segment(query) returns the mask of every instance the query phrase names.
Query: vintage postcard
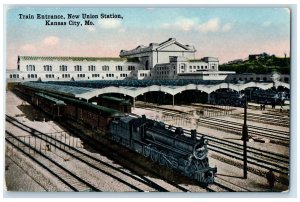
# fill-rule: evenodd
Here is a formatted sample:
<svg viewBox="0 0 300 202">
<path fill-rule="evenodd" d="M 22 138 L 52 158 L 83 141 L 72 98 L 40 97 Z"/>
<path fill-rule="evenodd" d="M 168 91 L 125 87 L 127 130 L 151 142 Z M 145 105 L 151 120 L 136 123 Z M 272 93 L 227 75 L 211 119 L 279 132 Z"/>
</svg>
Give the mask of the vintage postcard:
<svg viewBox="0 0 300 202">
<path fill-rule="evenodd" d="M 10 192 L 189 192 L 197 193 L 218 192 L 288 192 L 290 188 L 290 127 L 291 39 L 291 15 L 293 11 L 290 7 L 196 7 L 125 7 L 77 6 L 5 5 L 6 62 L 5 153 L 5 191 Z"/>
</svg>

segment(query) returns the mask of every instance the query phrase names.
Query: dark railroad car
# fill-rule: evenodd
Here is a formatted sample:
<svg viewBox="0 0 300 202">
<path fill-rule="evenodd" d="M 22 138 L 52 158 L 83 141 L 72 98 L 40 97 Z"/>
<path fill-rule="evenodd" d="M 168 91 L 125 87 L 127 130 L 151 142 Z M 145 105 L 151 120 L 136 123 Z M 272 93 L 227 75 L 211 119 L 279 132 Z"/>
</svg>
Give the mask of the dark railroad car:
<svg viewBox="0 0 300 202">
<path fill-rule="evenodd" d="M 103 133 L 107 133 L 108 126 L 112 119 L 125 116 L 125 114 L 116 110 L 101 106 L 100 106 L 85 102 L 79 100 L 58 95 L 54 95 L 50 94 L 52 96 L 62 100 L 66 103 L 66 106 L 62 111 L 63 116 L 72 118 L 73 119 L 90 127 L 94 129 L 96 129 Z"/>
<path fill-rule="evenodd" d="M 97 104 L 101 106 L 105 106 L 106 107 L 115 109 L 124 113 L 131 113 L 131 105 L 129 101 L 127 100 L 115 97 L 107 96 L 101 96 L 97 98 Z"/>
<path fill-rule="evenodd" d="M 61 111 L 66 104 L 61 100 L 55 98 L 41 93 L 35 93 L 32 98 L 32 103 L 43 110 L 54 118 L 61 117 L 62 115 Z"/>
</svg>

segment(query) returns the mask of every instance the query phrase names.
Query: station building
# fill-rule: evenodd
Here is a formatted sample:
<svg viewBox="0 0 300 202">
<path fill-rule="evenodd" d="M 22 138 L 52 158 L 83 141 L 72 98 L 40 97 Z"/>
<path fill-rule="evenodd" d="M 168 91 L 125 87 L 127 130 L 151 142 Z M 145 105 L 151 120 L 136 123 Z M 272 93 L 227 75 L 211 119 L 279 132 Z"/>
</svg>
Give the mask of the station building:
<svg viewBox="0 0 300 202">
<path fill-rule="evenodd" d="M 8 82 L 33 81 L 41 80 L 42 81 L 57 81 L 104 80 L 124 80 L 131 79 L 135 80 L 154 79 L 189 79 L 212 80 L 225 80 L 230 75 L 236 74 L 231 71 L 218 71 L 219 62 L 217 57 L 205 57 L 201 59 L 195 59 L 196 50 L 194 46 L 180 44 L 175 38 L 171 38 L 161 43 L 151 43 L 147 46 L 141 45 L 131 50 L 121 50 L 118 58 L 90 57 L 62 57 L 40 56 L 18 56 L 17 63 L 17 69 L 13 70 L 7 70 L 6 75 Z"/>
</svg>

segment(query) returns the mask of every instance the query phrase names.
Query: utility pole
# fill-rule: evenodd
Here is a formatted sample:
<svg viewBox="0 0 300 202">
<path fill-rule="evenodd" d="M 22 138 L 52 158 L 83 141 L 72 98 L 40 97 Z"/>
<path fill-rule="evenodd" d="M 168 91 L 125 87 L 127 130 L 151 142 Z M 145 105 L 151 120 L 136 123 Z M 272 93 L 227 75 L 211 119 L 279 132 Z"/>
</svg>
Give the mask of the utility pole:
<svg viewBox="0 0 300 202">
<path fill-rule="evenodd" d="M 244 121 L 242 134 L 243 146 L 243 173 L 244 179 L 247 179 L 247 141 L 249 141 L 248 131 L 247 120 L 247 107 L 248 103 L 247 102 L 247 98 L 245 94 L 244 99 L 245 103 L 244 104 Z"/>
</svg>

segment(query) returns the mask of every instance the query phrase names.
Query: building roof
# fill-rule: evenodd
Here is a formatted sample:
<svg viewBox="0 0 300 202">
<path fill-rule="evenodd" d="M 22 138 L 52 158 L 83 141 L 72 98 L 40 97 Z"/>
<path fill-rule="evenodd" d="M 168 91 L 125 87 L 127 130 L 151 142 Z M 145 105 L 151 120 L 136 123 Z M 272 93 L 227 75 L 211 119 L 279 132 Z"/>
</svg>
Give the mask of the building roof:
<svg viewBox="0 0 300 202">
<path fill-rule="evenodd" d="M 163 48 L 168 46 L 172 44 L 175 44 L 181 47 L 187 51 L 192 52 L 196 52 L 196 48 L 195 50 L 194 46 L 186 45 L 180 44 L 182 43 L 177 42 L 175 38 L 169 38 L 169 39 L 163 42 L 158 44 L 159 43 L 150 43 L 149 46 L 140 45 L 138 46 L 134 49 L 126 51 L 127 50 L 122 50 L 120 51 L 120 55 L 121 57 L 128 56 L 134 54 L 146 52 L 155 51 L 157 50 L 158 51 Z"/>
<path fill-rule="evenodd" d="M 175 95 L 186 90 L 200 90 L 209 94 L 210 93 L 218 89 L 227 88 L 239 91 L 249 87 L 258 87 L 263 89 L 267 89 L 276 86 L 283 86 L 289 89 L 290 85 L 289 84 L 277 81 L 273 82 L 245 82 L 241 83 L 237 81 L 233 82 L 215 81 L 192 79 L 182 79 L 178 80 L 125 80 L 121 81 L 115 80 L 108 81 L 68 82 L 26 82 L 19 84 L 25 86 L 30 89 L 36 89 L 45 94 L 55 97 L 51 95 L 53 93 L 72 98 L 76 97 L 76 98 L 88 100 L 94 97 L 108 93 L 114 93 L 127 95 L 132 97 L 136 97 L 145 93 L 150 92 L 159 91 L 167 93 L 171 95 Z"/>
<path fill-rule="evenodd" d="M 87 88 L 80 87 L 75 85 L 76 86 L 72 86 L 58 85 L 49 83 L 35 82 L 24 82 L 20 84 L 27 87 L 40 90 L 40 92 L 46 92 L 58 93 L 62 95 L 71 97 L 75 97 L 75 95 L 85 93 L 91 91 L 91 89 Z"/>
<path fill-rule="evenodd" d="M 113 57 L 77 57 L 59 56 L 20 56 L 18 57 L 22 60 L 34 60 L 51 61 L 88 61 L 124 61 L 133 62 L 137 62 L 130 59 L 125 58 Z"/>
<path fill-rule="evenodd" d="M 169 80 L 161 79 L 149 80 L 151 79 L 147 80 L 100 80 L 72 81 L 51 81 L 40 83 L 37 85 L 43 84 L 41 85 L 53 84 L 65 86 L 74 86 L 79 87 L 83 90 L 90 88 L 97 88 L 97 89 L 111 86 L 118 87 L 122 86 L 123 87 L 145 87 L 154 85 L 161 86 L 184 86 L 190 84 L 196 84 L 214 85 L 222 83 L 224 83 L 224 81 L 216 80 L 210 80 L 188 79 L 175 79 Z"/>
</svg>

